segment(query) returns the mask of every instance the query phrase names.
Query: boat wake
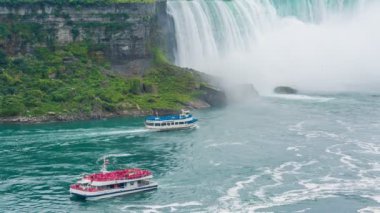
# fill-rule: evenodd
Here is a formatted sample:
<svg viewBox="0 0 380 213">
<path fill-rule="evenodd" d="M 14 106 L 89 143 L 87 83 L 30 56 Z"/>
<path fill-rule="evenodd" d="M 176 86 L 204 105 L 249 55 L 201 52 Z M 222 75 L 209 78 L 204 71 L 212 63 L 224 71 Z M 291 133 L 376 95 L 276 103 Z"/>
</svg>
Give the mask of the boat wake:
<svg viewBox="0 0 380 213">
<path fill-rule="evenodd" d="M 86 133 L 84 133 L 84 136 L 91 137 L 111 136 L 114 135 L 124 135 L 133 134 L 144 133 L 148 132 L 148 130 L 143 128 L 139 129 L 132 129 L 128 130 L 116 129 L 115 130 L 111 129 L 100 129 L 100 131 L 96 132 L 97 131 L 93 131 Z"/>
<path fill-rule="evenodd" d="M 123 154 L 109 154 L 105 155 L 98 159 L 97 160 L 96 162 L 103 161 L 106 157 L 106 159 L 112 157 L 118 158 L 119 157 L 126 157 L 133 156 L 133 154 L 123 153 L 125 154 L 121 153 Z"/>
<path fill-rule="evenodd" d="M 124 206 L 121 210 L 121 211 L 126 212 L 144 212 L 148 213 L 161 212 L 174 212 L 178 210 L 177 208 L 182 208 L 198 206 L 202 206 L 202 203 L 201 203 L 197 201 L 189 201 L 191 202 L 179 203 L 174 203 L 163 205 L 130 205 Z"/>
<path fill-rule="evenodd" d="M 132 136 L 140 134 L 148 133 L 149 131 L 143 128 L 132 129 L 118 128 L 96 128 L 92 129 L 80 129 L 58 130 L 53 130 L 35 131 L 23 132 L 23 134 L 19 134 L 16 131 L 15 134 L 7 136 L 1 136 L 0 139 L 6 141 L 13 141 L 18 140 L 16 141 L 22 140 L 26 138 L 29 139 L 24 143 L 26 144 L 38 142 L 61 141 L 75 141 L 85 139 L 97 138 L 108 137 L 117 137 Z"/>
</svg>

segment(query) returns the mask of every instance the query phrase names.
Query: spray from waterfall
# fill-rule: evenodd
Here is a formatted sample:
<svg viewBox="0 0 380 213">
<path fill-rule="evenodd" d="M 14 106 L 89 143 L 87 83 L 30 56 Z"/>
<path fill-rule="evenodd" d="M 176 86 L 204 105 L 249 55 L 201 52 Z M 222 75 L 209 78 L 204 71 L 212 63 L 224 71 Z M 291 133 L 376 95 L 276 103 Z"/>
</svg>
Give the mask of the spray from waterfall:
<svg viewBox="0 0 380 213">
<path fill-rule="evenodd" d="M 253 83 L 261 94 L 270 93 L 276 85 L 289 85 L 305 91 L 331 92 L 342 91 L 380 91 L 380 60 L 378 60 L 380 45 L 380 29 L 376 26 L 380 21 L 380 4 L 374 1 L 346 0 L 330 0 L 318 1 L 302 0 L 298 1 L 282 0 L 238 0 L 230 1 L 214 0 L 210 1 L 198 0 L 186 1 L 174 0 L 168 2 L 168 13 L 173 16 L 175 24 L 177 46 L 176 63 L 181 66 L 194 68 L 207 73 L 222 76 L 231 81 L 243 83 Z"/>
</svg>

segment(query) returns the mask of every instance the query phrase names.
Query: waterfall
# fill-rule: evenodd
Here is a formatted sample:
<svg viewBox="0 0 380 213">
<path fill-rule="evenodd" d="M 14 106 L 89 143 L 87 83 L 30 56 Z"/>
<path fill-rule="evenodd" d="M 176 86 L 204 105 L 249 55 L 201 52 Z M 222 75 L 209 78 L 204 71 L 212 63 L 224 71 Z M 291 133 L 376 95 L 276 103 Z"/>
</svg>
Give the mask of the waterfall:
<svg viewBox="0 0 380 213">
<path fill-rule="evenodd" d="M 168 1 L 168 13 L 173 16 L 175 23 L 177 46 L 176 63 L 181 66 L 186 66 L 198 69 L 205 69 L 210 62 L 208 61 L 220 58 L 226 51 L 233 50 L 247 50 L 253 38 L 257 37 L 257 33 L 264 28 L 266 24 L 276 17 L 276 11 L 269 1 L 256 1 L 248 0 L 226 1 L 221 0 L 209 1 L 202 0 L 184 1 L 173 1 Z"/>
<path fill-rule="evenodd" d="M 368 26 L 367 23 L 375 23 L 380 21 L 380 7 L 371 5 L 369 0 L 227 0 L 169 0 L 167 12 L 174 18 L 176 43 L 177 47 L 175 51 L 175 63 L 180 66 L 193 68 L 205 72 L 252 82 L 260 86 L 269 88 L 277 84 L 292 84 L 296 86 L 319 90 L 318 86 L 310 87 L 311 78 L 325 82 L 326 89 L 333 85 L 340 85 L 340 89 L 367 83 L 357 71 L 353 71 L 350 66 L 363 66 L 364 72 L 369 75 L 370 79 L 379 75 L 371 70 L 380 67 L 379 63 L 373 60 L 373 53 L 366 59 L 354 53 L 361 50 L 373 52 L 380 43 L 378 37 L 379 33 L 375 26 Z M 336 81 L 327 79 L 317 73 L 333 74 L 329 77 L 337 78 L 345 73 L 350 73 L 352 78 L 344 76 Z M 369 34 L 371 42 L 365 42 L 365 34 Z M 353 65 L 345 66 L 349 60 L 353 61 Z M 366 66 L 367 62 L 371 62 L 371 66 Z"/>
</svg>

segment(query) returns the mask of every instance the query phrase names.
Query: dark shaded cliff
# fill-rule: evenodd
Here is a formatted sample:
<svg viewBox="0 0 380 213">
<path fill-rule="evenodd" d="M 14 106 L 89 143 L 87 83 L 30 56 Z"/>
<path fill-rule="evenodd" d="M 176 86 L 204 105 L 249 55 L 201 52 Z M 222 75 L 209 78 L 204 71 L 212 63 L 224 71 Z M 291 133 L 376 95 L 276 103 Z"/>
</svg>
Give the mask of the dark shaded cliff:
<svg viewBox="0 0 380 213">
<path fill-rule="evenodd" d="M 0 4 L 0 48 L 4 50 L 9 55 L 33 53 L 36 47 L 44 46 L 51 48 L 73 42 L 88 41 L 97 46 L 99 50 L 96 54 L 101 54 L 111 61 L 113 70 L 117 71 L 124 74 L 141 74 L 149 65 L 151 58 L 151 46 L 159 44 L 161 49 L 169 50 L 168 44 L 174 42 L 167 40 L 173 37 L 168 35 L 170 32 L 170 19 L 166 13 L 166 1 L 157 1 L 153 3 L 100 4 L 64 5 L 45 3 L 13 4 Z"/>
</svg>

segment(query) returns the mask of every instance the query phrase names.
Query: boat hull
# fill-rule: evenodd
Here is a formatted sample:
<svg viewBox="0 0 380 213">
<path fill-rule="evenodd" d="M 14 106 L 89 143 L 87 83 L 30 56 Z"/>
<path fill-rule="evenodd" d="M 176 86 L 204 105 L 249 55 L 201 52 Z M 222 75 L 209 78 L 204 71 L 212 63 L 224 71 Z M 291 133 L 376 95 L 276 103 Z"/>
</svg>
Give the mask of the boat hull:
<svg viewBox="0 0 380 213">
<path fill-rule="evenodd" d="M 146 125 L 145 127 L 150 130 L 159 131 L 170 131 L 174 130 L 189 129 L 196 128 L 197 126 L 194 122 L 193 124 L 181 125 L 165 126 L 167 127 L 157 126 L 150 126 Z"/>
<path fill-rule="evenodd" d="M 95 200 L 113 197 L 119 196 L 136 193 L 145 191 L 149 191 L 154 190 L 158 188 L 158 184 L 156 183 L 152 183 L 152 184 L 142 187 L 140 187 L 132 189 L 116 189 L 104 191 L 92 192 L 87 192 L 79 190 L 74 189 L 70 189 L 70 194 L 81 199 L 90 200 Z"/>
</svg>

